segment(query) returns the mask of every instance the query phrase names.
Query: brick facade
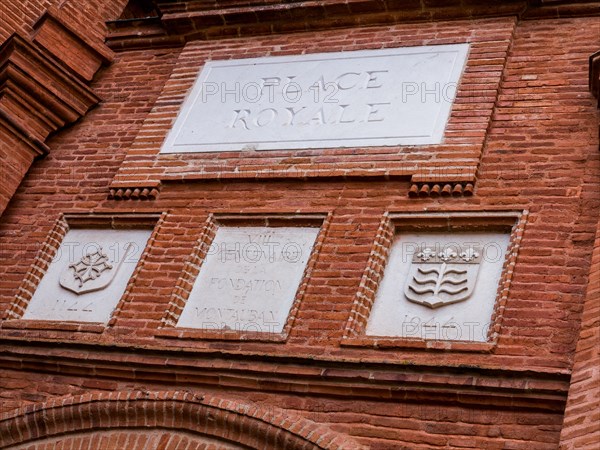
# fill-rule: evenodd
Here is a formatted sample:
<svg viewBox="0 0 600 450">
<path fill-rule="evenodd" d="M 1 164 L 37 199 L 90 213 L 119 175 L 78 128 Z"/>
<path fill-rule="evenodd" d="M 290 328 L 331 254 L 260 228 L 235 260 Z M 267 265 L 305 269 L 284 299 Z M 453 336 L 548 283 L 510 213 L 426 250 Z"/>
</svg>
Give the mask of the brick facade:
<svg viewBox="0 0 600 450">
<path fill-rule="evenodd" d="M 17 38 L 41 57 L 26 79 L 34 78 L 42 62 L 53 65 L 63 104 L 84 94 L 98 99 L 49 130 L 39 131 L 55 114 L 42 89 L 32 91 L 38 106 L 20 111 L 11 71 L 1 75 L 0 134 L 0 448 L 88 448 L 378 448 L 593 449 L 600 443 L 599 408 L 600 148 L 598 137 L 597 65 L 588 59 L 600 49 L 600 5 L 596 2 L 542 1 L 468 2 L 433 0 L 322 2 L 263 2 L 249 7 L 245 2 L 135 1 L 28 1 L 4 0 L 0 5 L 0 43 Z M 201 65 L 208 60 L 470 42 L 469 57 L 442 144 L 426 146 L 163 155 L 158 151 Z M 496 302 L 491 339 L 483 343 L 362 339 L 362 324 L 387 260 L 393 217 L 419 216 L 426 224 L 454 214 L 457 228 L 492 229 L 502 226 L 512 232 L 512 246 Z M 276 339 L 234 332 L 214 334 L 173 329 L 218 223 L 300 222 L 318 220 L 322 231 L 284 333 Z M 108 325 L 23 320 L 23 312 L 69 224 L 143 223 L 153 225 L 151 240 Z M 505 225 L 507 214 L 518 226 Z"/>
</svg>

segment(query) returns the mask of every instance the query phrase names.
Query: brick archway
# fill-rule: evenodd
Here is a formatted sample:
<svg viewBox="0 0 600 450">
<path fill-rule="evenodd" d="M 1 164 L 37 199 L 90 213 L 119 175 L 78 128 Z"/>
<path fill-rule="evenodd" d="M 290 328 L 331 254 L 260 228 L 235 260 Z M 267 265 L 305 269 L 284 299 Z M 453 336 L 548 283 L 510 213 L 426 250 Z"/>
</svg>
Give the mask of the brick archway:
<svg viewBox="0 0 600 450">
<path fill-rule="evenodd" d="M 211 395 L 202 395 L 183 392 L 117 392 L 89 394 L 75 397 L 61 397 L 42 403 L 31 405 L 0 415 L 0 449 L 26 449 L 37 450 L 54 448 L 59 439 L 63 448 L 79 448 L 83 441 L 88 449 L 110 448 L 110 443 L 127 442 L 127 448 L 133 450 L 220 449 L 276 448 L 289 449 L 359 449 L 366 448 L 345 435 L 337 433 L 324 426 L 277 408 L 261 408 L 250 404 Z"/>
</svg>

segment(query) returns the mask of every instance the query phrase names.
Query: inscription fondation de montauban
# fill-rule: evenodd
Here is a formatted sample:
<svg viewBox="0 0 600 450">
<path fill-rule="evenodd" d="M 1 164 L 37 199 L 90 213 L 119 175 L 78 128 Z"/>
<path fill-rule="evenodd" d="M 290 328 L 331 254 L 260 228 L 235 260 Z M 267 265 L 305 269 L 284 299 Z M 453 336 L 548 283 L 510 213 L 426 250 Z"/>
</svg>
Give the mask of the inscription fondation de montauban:
<svg viewBox="0 0 600 450">
<path fill-rule="evenodd" d="M 212 243 L 177 326 L 213 330 L 230 330 L 242 332 L 279 332 L 283 330 L 319 230 L 318 228 L 293 227 L 220 227 Z"/>
<path fill-rule="evenodd" d="M 222 61 L 210 61 L 205 64 L 198 78 L 161 150 L 165 153 L 320 148 L 433 144 L 441 142 L 468 51 L 468 44 L 448 45 L 404 48 Z"/>
</svg>

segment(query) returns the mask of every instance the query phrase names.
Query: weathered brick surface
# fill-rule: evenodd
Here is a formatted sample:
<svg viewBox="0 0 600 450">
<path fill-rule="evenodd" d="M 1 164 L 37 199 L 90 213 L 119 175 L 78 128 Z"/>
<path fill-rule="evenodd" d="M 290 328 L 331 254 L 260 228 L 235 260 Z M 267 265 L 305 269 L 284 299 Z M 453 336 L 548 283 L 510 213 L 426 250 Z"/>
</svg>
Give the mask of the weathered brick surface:
<svg viewBox="0 0 600 450">
<path fill-rule="evenodd" d="M 597 17 L 524 21 L 510 18 L 406 24 L 190 43 L 184 48 L 191 59 L 184 58 L 183 47 L 120 51 L 112 64 L 97 75 L 91 88 L 104 100 L 81 121 L 51 138 L 49 157 L 35 163 L 0 220 L 0 315 L 10 308 L 22 282 L 61 213 L 168 212 L 123 307 L 106 330 L 23 329 L 3 323 L 0 329 L 0 412 L 63 396 L 117 391 L 181 389 L 269 407 L 280 407 L 374 448 L 490 448 L 541 449 L 558 448 L 569 374 L 576 360 L 562 441 L 566 448 L 591 448 L 594 417 L 584 412 L 597 401 L 597 315 L 594 282 L 598 276 L 597 260 L 590 266 L 600 207 L 597 101 L 588 93 L 587 58 L 600 47 Z M 171 119 L 184 95 L 171 76 L 181 73 L 189 87 L 192 73 L 205 58 L 259 56 L 277 47 L 286 52 L 379 47 L 382 40 L 397 46 L 480 38 L 486 35 L 488 56 L 498 68 L 480 79 L 484 93 L 461 106 L 474 119 L 451 131 L 458 141 L 477 141 L 481 151 L 462 154 L 479 170 L 474 196 L 467 198 L 408 198 L 409 177 L 368 176 L 356 151 L 307 152 L 305 156 L 270 153 L 243 161 L 248 165 L 294 166 L 314 170 L 315 164 L 328 163 L 331 177 L 249 178 L 198 176 L 196 158 L 176 158 L 166 167 L 150 159 L 130 164 L 132 155 L 159 148 L 168 120 L 157 138 L 145 134 L 163 112 Z M 503 316 L 497 346 L 488 352 L 391 349 L 341 346 L 344 330 L 384 212 L 518 210 L 530 211 Z M 331 214 L 331 220 L 287 341 L 275 343 L 168 338 L 157 334 L 177 283 L 210 213 L 299 213 Z M 7 1 L 0 4 L 0 36 L 6 38 L 17 26 L 27 31 L 42 12 L 45 3 Z M 164 179 L 156 200 L 108 200 L 109 187 L 117 175 L 117 182 L 137 177 L 143 182 Z M 94 29 L 101 20 L 117 18 L 124 1 L 88 3 L 94 14 L 81 14 L 70 1 L 63 4 L 76 20 Z M 435 154 L 417 147 L 393 152 L 394 162 L 411 155 L 423 162 Z M 468 107 L 480 104 L 489 105 L 489 125 L 477 120 Z M 238 163 L 230 153 L 207 162 L 230 170 Z M 386 151 L 375 152 L 378 165 L 391 170 Z M 180 182 L 180 176 L 164 177 L 183 166 L 192 181 Z M 336 177 L 355 169 L 355 178 Z M 54 445 L 48 439 L 32 449 Z M 117 439 L 139 439 L 137 435 L 122 436 Z"/>
</svg>

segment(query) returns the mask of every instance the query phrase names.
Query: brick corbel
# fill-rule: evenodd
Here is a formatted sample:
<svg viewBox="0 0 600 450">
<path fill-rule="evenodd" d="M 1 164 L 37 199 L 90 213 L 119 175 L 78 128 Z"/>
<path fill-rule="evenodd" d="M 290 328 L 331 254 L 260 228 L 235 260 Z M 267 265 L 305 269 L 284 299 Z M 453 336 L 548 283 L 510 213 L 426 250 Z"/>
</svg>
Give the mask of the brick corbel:
<svg viewBox="0 0 600 450">
<path fill-rule="evenodd" d="M 100 100 L 88 86 L 60 65 L 46 53 L 31 42 L 32 41 L 16 32 L 0 48 L 0 109 L 11 117 L 34 137 L 42 141 L 46 140 L 49 135 L 76 121 L 88 112 Z"/>
<path fill-rule="evenodd" d="M 48 8 L 36 22 L 32 36 L 33 43 L 47 51 L 66 68 L 86 81 L 90 82 L 101 67 L 110 63 L 114 57 L 114 53 L 99 39 L 95 40 L 79 32 L 80 26 L 69 22 L 69 18 L 53 8 Z"/>
<path fill-rule="evenodd" d="M 476 178 L 476 167 L 436 167 L 428 169 L 423 169 L 411 177 L 411 185 L 408 192 L 410 198 L 462 197 L 468 197 L 474 194 Z"/>
<path fill-rule="evenodd" d="M 443 182 L 439 183 L 433 182 L 423 182 L 419 183 L 412 183 L 407 195 L 411 198 L 418 198 L 455 197 L 465 197 L 472 196 L 474 192 L 474 184 L 471 182 Z"/>
<path fill-rule="evenodd" d="M 0 215 L 3 212 L 34 159 L 48 153 L 47 140 L 52 134 L 77 121 L 101 100 L 90 87 L 89 83 L 102 65 L 110 63 L 113 54 L 104 44 L 100 38 L 85 36 L 75 31 L 75 27 L 64 20 L 57 11 L 48 10 L 37 21 L 30 37 L 18 32 L 9 37 L 0 47 Z"/>
<path fill-rule="evenodd" d="M 155 200 L 158 196 L 161 185 L 157 184 L 157 185 L 148 186 L 144 187 L 120 188 L 111 188 L 109 192 L 108 198 L 116 200 Z"/>
</svg>

